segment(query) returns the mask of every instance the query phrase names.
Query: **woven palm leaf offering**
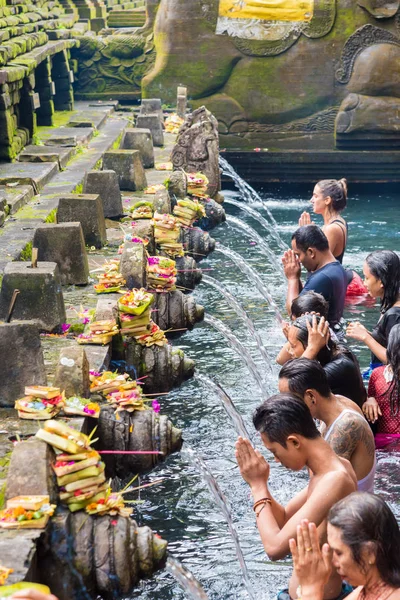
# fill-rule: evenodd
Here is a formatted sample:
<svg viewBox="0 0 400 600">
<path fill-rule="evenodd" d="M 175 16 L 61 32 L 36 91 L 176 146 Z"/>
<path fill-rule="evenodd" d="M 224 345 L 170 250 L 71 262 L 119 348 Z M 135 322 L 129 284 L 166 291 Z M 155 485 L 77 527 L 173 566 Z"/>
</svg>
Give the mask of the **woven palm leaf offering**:
<svg viewBox="0 0 400 600">
<path fill-rule="evenodd" d="M 130 412 L 147 410 L 150 408 L 144 403 L 150 401 L 144 398 L 143 399 L 142 389 L 134 380 L 134 386 L 128 390 L 124 389 L 123 387 L 107 395 L 107 401 L 115 408 L 117 412 L 125 411 Z"/>
<path fill-rule="evenodd" d="M 56 507 L 55 505 L 50 504 L 49 496 L 45 495 L 41 496 L 19 496 L 8 500 L 6 504 L 6 508 L 0 511 L 0 527 L 4 529 L 43 529 L 47 524 L 49 519 L 53 514 Z"/>
<path fill-rule="evenodd" d="M 91 448 L 93 432 L 88 436 L 59 421 L 49 420 L 44 423 L 44 428 L 39 430 L 36 435 L 40 439 L 48 443 L 57 452 L 56 461 L 53 465 L 53 469 L 56 475 L 61 502 L 67 506 L 72 513 L 85 508 L 88 503 L 105 498 L 107 487 L 105 475 L 105 465 L 101 460 L 99 453 Z"/>
<path fill-rule="evenodd" d="M 114 319 L 97 321 L 96 321 L 89 324 L 89 331 L 81 334 L 76 338 L 79 344 L 87 344 L 104 345 L 110 343 L 113 337 L 119 333 L 118 325 Z"/>
<path fill-rule="evenodd" d="M 155 211 L 153 219 L 155 243 L 159 245 L 161 250 L 172 257 L 180 256 L 184 256 L 183 244 L 178 242 L 181 232 L 180 222 L 173 216 L 166 213 L 162 214 Z"/>
<path fill-rule="evenodd" d="M 1 579 L 0 577 L 0 596 L 1 599 L 10 597 L 11 596 L 18 592 L 29 589 L 34 589 L 44 594 L 49 595 L 51 592 L 49 587 L 45 585 L 31 582 L 24 581 L 9 585 L 1 585 Z M 0 568 L 0 576 L 1 578 L 1 566 Z M 8 569 L 8 571 L 12 571 L 12 569 Z"/>
<path fill-rule="evenodd" d="M 196 173 L 186 173 L 187 183 L 187 193 L 194 196 L 199 197 L 208 197 L 207 192 L 209 181 L 207 177 L 202 173 L 198 172 Z"/>
<path fill-rule="evenodd" d="M 126 282 L 122 275 L 119 271 L 119 260 L 114 259 L 104 265 L 104 271 L 101 275 L 97 275 L 98 280 L 98 284 L 94 284 L 94 288 L 97 294 L 103 293 L 107 293 L 118 292 L 122 286 L 126 285 Z"/>
<path fill-rule="evenodd" d="M 154 195 L 157 193 L 166 189 L 164 185 L 162 184 L 156 184 L 149 186 L 144 190 L 144 194 L 149 195 Z"/>
<path fill-rule="evenodd" d="M 204 206 L 196 199 L 192 199 L 187 198 L 183 199 L 177 199 L 177 205 L 174 207 L 173 212 L 176 217 L 181 224 L 188 227 L 192 226 L 194 222 L 206 216 Z"/>
<path fill-rule="evenodd" d="M 145 289 L 142 288 L 138 289 L 133 289 L 125 294 L 119 299 L 118 303 L 120 326 L 121 334 L 136 337 L 149 332 L 151 328 L 151 306 L 154 301 L 154 296 Z"/>
<path fill-rule="evenodd" d="M 148 347 L 150 347 L 154 345 L 159 346 L 164 346 L 168 344 L 168 341 L 163 330 L 155 323 L 151 320 L 151 327 L 149 332 L 138 337 L 136 337 L 136 341 L 141 345 Z"/>
<path fill-rule="evenodd" d="M 100 393 L 106 396 L 109 392 L 116 391 L 122 387 L 125 389 L 129 389 L 134 386 L 134 382 L 132 381 L 127 373 L 122 373 L 107 371 L 101 373 L 93 371 L 89 372 L 91 382 L 90 387 L 90 393 Z"/>
<path fill-rule="evenodd" d="M 4 586 L 5 583 L 10 574 L 14 571 L 12 570 L 14 569 L 3 566 L 0 563 L 0 586 Z"/>
<path fill-rule="evenodd" d="M 160 292 L 166 292 L 175 290 L 176 279 L 177 273 L 175 260 L 159 256 L 148 256 L 147 273 L 148 288 Z"/>
<path fill-rule="evenodd" d="M 167 133 L 171 133 L 175 134 L 179 133 L 180 129 L 184 123 L 184 119 L 180 117 L 175 113 L 172 113 L 166 118 L 165 123 L 165 132 Z"/>
<path fill-rule="evenodd" d="M 102 516 L 107 514 L 114 516 L 129 517 L 133 511 L 130 507 L 126 507 L 121 492 L 113 492 L 109 486 L 106 491 L 106 495 L 104 499 L 102 498 L 98 500 L 90 502 L 86 507 L 87 514 L 92 515 L 97 515 Z"/>
<path fill-rule="evenodd" d="M 136 220 L 139 219 L 151 219 L 153 216 L 153 203 L 148 201 L 139 201 L 133 205 L 128 209 L 130 213 L 131 218 Z"/>
<path fill-rule="evenodd" d="M 89 399 L 77 396 L 73 396 L 64 399 L 63 411 L 65 415 L 72 416 L 76 415 L 95 418 L 99 418 L 100 412 L 100 407 L 98 403 L 93 402 Z"/>
<path fill-rule="evenodd" d="M 63 406 L 64 401 L 64 397 L 59 388 L 44 386 L 25 386 L 25 396 L 15 401 L 15 408 L 18 412 L 18 418 L 30 420 L 46 420 L 52 418 L 58 414 Z"/>
</svg>

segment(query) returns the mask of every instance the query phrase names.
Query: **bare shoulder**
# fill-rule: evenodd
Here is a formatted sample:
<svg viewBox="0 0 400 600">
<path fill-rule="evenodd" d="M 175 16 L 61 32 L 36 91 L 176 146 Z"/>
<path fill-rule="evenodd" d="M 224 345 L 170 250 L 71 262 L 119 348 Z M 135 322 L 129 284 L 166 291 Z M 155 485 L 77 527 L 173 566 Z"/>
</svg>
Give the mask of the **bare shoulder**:
<svg viewBox="0 0 400 600">
<path fill-rule="evenodd" d="M 324 493 L 328 490 L 330 490 L 337 495 L 338 499 L 343 497 L 351 493 L 357 489 L 357 479 L 353 468 L 351 464 L 348 460 L 338 457 L 338 460 L 342 468 L 335 469 L 316 478 L 314 491 L 323 489 Z"/>
<path fill-rule="evenodd" d="M 388 598 L 388 600 L 400 600 L 400 589 L 396 589 Z"/>
</svg>

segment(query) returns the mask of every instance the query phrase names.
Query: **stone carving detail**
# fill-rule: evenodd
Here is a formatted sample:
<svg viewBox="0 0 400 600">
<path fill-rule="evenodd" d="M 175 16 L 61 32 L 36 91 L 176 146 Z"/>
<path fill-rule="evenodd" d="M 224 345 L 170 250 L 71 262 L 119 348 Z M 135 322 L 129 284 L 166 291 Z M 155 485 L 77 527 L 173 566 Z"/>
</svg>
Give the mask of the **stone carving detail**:
<svg viewBox="0 0 400 600">
<path fill-rule="evenodd" d="M 120 92 L 140 94 L 142 80 L 146 73 L 153 67 L 155 60 L 154 37 L 152 33 L 146 36 L 142 35 L 113 35 L 106 38 L 96 37 L 81 37 L 80 42 L 80 47 L 73 52 L 79 61 L 79 71 L 76 89 L 79 94 L 89 94 L 94 95 L 104 93 L 110 94 Z"/>
<path fill-rule="evenodd" d="M 299 119 L 285 124 L 264 124 L 256 122 L 249 122 L 249 132 L 277 133 L 286 132 L 297 132 L 301 133 L 314 132 L 332 133 L 334 130 L 334 126 L 336 117 L 339 107 L 335 106 L 315 114 L 303 119 Z"/>
<path fill-rule="evenodd" d="M 176 144 L 172 152 L 171 158 L 175 170 L 182 168 L 187 172 L 201 172 L 205 174 L 209 181 L 207 192 L 211 197 L 215 197 L 220 189 L 220 172 L 218 159 L 219 151 L 218 123 L 214 116 L 203 106 L 202 106 L 189 115 L 186 120 L 179 133 Z"/>
<path fill-rule="evenodd" d="M 310 22 L 298 22 L 288 23 L 278 22 L 282 30 L 282 35 L 277 39 L 256 40 L 252 39 L 245 39 L 237 37 L 232 37 L 232 40 L 237 48 L 244 54 L 250 56 L 274 56 L 283 53 L 296 43 L 302 34 L 310 38 L 318 38 L 327 35 L 331 30 L 334 24 L 336 13 L 336 0 L 315 0 L 314 15 Z M 206 0 L 207 1 L 199 0 L 201 4 L 203 14 L 206 19 L 216 27 L 218 17 L 218 1 Z M 275 29 L 278 23 L 270 22 L 265 22 L 265 28 L 267 29 L 273 25 Z"/>
<path fill-rule="evenodd" d="M 357 0 L 358 5 L 363 8 L 375 18 L 379 18 L 383 19 L 390 18 L 394 16 L 398 10 L 400 6 L 400 0 Z"/>
<path fill-rule="evenodd" d="M 377 44 L 390 44 L 400 46 L 400 39 L 388 31 L 374 26 L 370 24 L 366 24 L 355 32 L 347 41 L 342 52 L 340 65 L 336 72 L 336 78 L 339 82 L 344 84 L 349 82 L 352 74 L 354 64 L 356 59 L 361 52 L 368 47 Z"/>
</svg>

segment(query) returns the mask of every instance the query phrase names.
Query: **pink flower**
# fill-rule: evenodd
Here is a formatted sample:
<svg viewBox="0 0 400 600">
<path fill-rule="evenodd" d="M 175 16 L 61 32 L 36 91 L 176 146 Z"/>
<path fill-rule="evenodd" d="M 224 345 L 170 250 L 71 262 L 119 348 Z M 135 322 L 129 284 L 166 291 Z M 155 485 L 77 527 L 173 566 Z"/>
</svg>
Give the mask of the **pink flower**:
<svg viewBox="0 0 400 600">
<path fill-rule="evenodd" d="M 100 377 L 101 375 L 101 373 L 97 371 L 93 370 L 90 370 L 89 373 L 91 375 L 94 377 Z"/>
<path fill-rule="evenodd" d="M 155 265 L 159 264 L 160 260 L 160 258 L 158 257 L 149 257 L 148 260 L 148 264 L 151 265 Z"/>
<path fill-rule="evenodd" d="M 152 407 L 155 413 L 159 413 L 161 408 L 160 405 L 157 400 L 153 400 L 152 405 Z"/>
<path fill-rule="evenodd" d="M 62 324 L 61 326 L 63 333 L 67 333 L 71 326 L 71 324 Z"/>
<path fill-rule="evenodd" d="M 86 317 L 83 319 L 82 318 L 82 323 L 84 324 L 88 324 L 90 322 L 90 318 Z"/>
<path fill-rule="evenodd" d="M 135 238 L 135 237 L 131 239 L 131 242 L 134 243 L 138 243 L 142 244 L 143 242 L 143 240 L 139 238 Z"/>
</svg>

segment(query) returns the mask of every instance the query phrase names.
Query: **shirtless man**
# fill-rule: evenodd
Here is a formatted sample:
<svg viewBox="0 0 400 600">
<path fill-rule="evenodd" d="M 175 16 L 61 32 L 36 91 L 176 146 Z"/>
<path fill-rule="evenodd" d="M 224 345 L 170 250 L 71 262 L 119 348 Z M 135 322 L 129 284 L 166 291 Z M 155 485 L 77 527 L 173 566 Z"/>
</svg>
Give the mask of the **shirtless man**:
<svg viewBox="0 0 400 600">
<path fill-rule="evenodd" d="M 257 525 L 265 551 L 272 560 L 281 559 L 289 553 L 289 539 L 296 537 L 296 529 L 303 519 L 309 519 L 317 524 L 321 543 L 326 542 L 326 518 L 331 507 L 339 500 L 356 490 L 356 477 L 349 462 L 339 458 L 321 436 L 305 403 L 292 394 L 278 394 L 266 400 L 257 408 L 253 417 L 254 426 L 260 432 L 263 445 L 275 455 L 275 460 L 291 470 L 298 471 L 307 466 L 311 473 L 309 485 L 298 494 L 284 507 L 274 500 L 268 486 L 270 467 L 259 451 L 253 449 L 249 441 L 240 437 L 236 443 L 236 457 L 242 477 L 249 484 L 253 498 Z M 325 587 L 324 599 L 329 600 L 341 597 L 342 583 L 338 573 L 333 573 Z M 290 597 L 286 592 L 281 593 L 278 598 L 297 599 L 298 580 L 293 572 L 289 586 Z"/>
<path fill-rule="evenodd" d="M 324 438 L 338 455 L 350 461 L 356 474 L 358 482 L 358 491 L 374 492 L 374 478 L 376 467 L 375 446 L 373 433 L 360 408 L 351 400 L 343 396 L 333 394 L 330 389 L 325 371 L 317 361 L 304 358 L 288 361 L 281 370 L 279 376 L 279 392 L 284 393 L 288 392 L 299 396 L 307 405 L 313 417 L 323 422 L 324 426 L 321 432 Z"/>
</svg>

